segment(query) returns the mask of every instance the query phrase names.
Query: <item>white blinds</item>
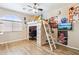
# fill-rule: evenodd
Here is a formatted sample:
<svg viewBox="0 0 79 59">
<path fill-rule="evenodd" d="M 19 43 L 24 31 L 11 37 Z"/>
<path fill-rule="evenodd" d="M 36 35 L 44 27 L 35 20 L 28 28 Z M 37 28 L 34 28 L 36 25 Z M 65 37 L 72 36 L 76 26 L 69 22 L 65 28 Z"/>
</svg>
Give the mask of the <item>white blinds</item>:
<svg viewBox="0 0 79 59">
<path fill-rule="evenodd" d="M 2 32 L 15 31 L 22 31 L 22 26 L 23 28 L 22 23 L 23 22 L 16 22 L 10 21 L 0 20 L 0 33 L 2 30 Z"/>
</svg>

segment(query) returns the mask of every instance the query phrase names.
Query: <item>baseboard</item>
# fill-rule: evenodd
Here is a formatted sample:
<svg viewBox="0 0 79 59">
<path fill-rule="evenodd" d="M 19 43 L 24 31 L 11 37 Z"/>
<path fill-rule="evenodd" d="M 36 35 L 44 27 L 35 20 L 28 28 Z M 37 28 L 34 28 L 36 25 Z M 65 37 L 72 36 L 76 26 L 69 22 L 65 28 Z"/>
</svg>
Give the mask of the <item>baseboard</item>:
<svg viewBox="0 0 79 59">
<path fill-rule="evenodd" d="M 79 50 L 78 48 L 72 47 L 70 46 L 66 46 L 72 49 Z"/>
<path fill-rule="evenodd" d="M 27 40 L 25 39 L 20 39 L 16 40 L 4 42 L 1 42 L 0 44 L 3 44 L 10 43 L 22 40 Z"/>
<path fill-rule="evenodd" d="M 71 48 L 72 49 L 79 50 L 78 48 L 73 47 L 66 45 L 64 45 L 60 43 L 56 43 L 56 44 L 61 45 L 65 47 Z"/>
</svg>

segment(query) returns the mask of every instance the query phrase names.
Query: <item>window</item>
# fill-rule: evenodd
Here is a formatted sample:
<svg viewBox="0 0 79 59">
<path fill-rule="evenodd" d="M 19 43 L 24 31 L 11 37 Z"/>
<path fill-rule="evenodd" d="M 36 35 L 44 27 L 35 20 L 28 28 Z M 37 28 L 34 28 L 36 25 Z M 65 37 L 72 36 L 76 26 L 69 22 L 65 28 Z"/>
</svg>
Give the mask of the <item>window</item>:
<svg viewBox="0 0 79 59">
<path fill-rule="evenodd" d="M 22 21 L 19 17 L 15 16 L 11 16 L 13 15 L 9 16 L 10 15 L 1 17 L 0 18 L 0 31 L 4 32 L 11 31 L 22 31 Z"/>
<path fill-rule="evenodd" d="M 0 16 L 0 19 L 4 20 L 15 21 L 22 21 L 18 16 L 12 15 L 7 15 L 3 16 Z"/>
</svg>

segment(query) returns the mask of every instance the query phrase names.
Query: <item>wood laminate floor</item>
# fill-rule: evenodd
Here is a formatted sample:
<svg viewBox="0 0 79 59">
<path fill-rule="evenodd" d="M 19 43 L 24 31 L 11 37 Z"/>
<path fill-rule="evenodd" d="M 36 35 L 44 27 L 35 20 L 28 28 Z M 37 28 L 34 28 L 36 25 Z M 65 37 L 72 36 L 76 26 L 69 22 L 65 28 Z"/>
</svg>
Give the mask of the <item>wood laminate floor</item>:
<svg viewBox="0 0 79 59">
<path fill-rule="evenodd" d="M 79 55 L 79 51 L 71 49 L 61 46 L 57 45 L 57 49 L 55 50 L 53 51 L 55 52 L 51 52 L 49 46 L 47 45 L 45 45 L 41 47 L 37 47 L 36 44 L 35 40 L 21 40 L 23 41 L 19 41 L 11 43 L 4 44 L 0 44 L 0 55 Z"/>
</svg>

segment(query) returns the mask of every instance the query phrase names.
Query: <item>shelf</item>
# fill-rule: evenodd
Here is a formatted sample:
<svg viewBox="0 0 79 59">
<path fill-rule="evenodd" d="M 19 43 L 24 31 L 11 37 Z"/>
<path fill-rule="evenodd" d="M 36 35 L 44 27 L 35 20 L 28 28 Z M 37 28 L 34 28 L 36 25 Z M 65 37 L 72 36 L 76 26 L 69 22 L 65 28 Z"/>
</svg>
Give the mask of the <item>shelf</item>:
<svg viewBox="0 0 79 59">
<path fill-rule="evenodd" d="M 68 30 L 57 30 L 60 31 L 70 31 Z"/>
</svg>

